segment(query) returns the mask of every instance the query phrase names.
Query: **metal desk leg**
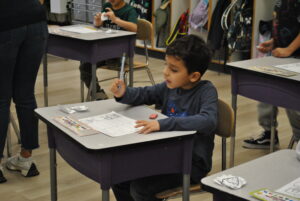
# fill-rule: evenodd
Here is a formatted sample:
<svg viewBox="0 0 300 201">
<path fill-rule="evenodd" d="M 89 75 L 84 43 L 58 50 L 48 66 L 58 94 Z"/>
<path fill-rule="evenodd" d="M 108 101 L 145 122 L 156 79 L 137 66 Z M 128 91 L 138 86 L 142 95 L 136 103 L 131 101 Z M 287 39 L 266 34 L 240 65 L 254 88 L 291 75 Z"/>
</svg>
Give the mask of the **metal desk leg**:
<svg viewBox="0 0 300 201">
<path fill-rule="evenodd" d="M 270 141 L 271 139 L 270 148 L 270 152 L 274 152 L 274 146 L 275 138 L 276 122 L 276 111 L 275 113 L 276 107 L 273 106 L 272 108 L 271 125 L 271 137 Z"/>
<path fill-rule="evenodd" d="M 132 87 L 133 85 L 133 70 L 134 66 L 133 61 L 133 57 L 129 57 L 129 86 Z"/>
<path fill-rule="evenodd" d="M 56 169 L 57 165 L 56 160 L 56 149 L 54 148 L 50 148 L 50 175 L 51 191 L 51 201 L 57 201 L 57 173 Z"/>
<path fill-rule="evenodd" d="M 233 133 L 231 137 L 230 155 L 230 167 L 233 167 L 234 165 L 234 161 L 235 145 L 236 128 L 236 124 L 237 108 L 237 95 L 234 95 L 233 93 L 232 98 L 232 106 L 234 113 L 234 124 Z"/>
<path fill-rule="evenodd" d="M 47 54 L 44 54 L 43 59 L 43 76 L 44 92 L 44 106 L 48 106 L 48 84 L 47 69 Z"/>
<path fill-rule="evenodd" d="M 102 190 L 102 201 L 109 201 L 109 190 Z"/>
<path fill-rule="evenodd" d="M 91 99 L 93 102 L 96 98 L 96 64 L 92 64 L 92 77 L 91 86 L 92 84 L 91 88 L 92 86 L 91 93 Z"/>
<path fill-rule="evenodd" d="M 190 175 L 188 174 L 184 174 L 183 177 L 183 189 L 182 200 L 185 201 L 189 201 L 190 195 L 189 189 L 190 187 Z"/>
</svg>

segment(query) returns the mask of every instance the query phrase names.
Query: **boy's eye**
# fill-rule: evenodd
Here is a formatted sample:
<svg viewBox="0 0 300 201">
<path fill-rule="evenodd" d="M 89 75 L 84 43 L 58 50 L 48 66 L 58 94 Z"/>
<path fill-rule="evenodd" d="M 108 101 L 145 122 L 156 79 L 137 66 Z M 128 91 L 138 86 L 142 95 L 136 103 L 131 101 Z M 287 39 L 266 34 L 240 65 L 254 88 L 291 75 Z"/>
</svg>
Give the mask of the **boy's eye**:
<svg viewBox="0 0 300 201">
<path fill-rule="evenodd" d="M 178 70 L 173 68 L 169 69 L 173 72 L 178 72 Z"/>
</svg>

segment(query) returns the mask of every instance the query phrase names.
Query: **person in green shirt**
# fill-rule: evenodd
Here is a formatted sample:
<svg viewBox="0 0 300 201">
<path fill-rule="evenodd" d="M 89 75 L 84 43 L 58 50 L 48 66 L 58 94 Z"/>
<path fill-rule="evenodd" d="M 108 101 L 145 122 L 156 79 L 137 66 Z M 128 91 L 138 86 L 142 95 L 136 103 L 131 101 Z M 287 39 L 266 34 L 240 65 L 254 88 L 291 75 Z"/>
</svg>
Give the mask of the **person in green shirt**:
<svg viewBox="0 0 300 201">
<path fill-rule="evenodd" d="M 99 27 L 103 27 L 107 28 L 137 32 L 137 20 L 138 16 L 135 9 L 122 0 L 110 0 L 104 4 L 103 7 L 102 13 L 97 13 L 94 17 L 94 26 Z M 92 74 L 92 67 L 91 63 L 82 63 L 79 68 L 80 69 L 81 79 L 85 84 L 89 88 L 91 82 Z M 105 65 L 113 67 L 120 66 L 120 58 L 114 58 L 116 59 L 111 59 L 103 61 L 97 62 L 97 68 Z M 108 98 L 103 89 L 102 90 L 99 84 L 97 79 L 96 94 L 96 99 L 99 100 L 107 99 Z M 108 20 L 102 21 L 101 16 L 102 14 L 108 18 Z"/>
</svg>

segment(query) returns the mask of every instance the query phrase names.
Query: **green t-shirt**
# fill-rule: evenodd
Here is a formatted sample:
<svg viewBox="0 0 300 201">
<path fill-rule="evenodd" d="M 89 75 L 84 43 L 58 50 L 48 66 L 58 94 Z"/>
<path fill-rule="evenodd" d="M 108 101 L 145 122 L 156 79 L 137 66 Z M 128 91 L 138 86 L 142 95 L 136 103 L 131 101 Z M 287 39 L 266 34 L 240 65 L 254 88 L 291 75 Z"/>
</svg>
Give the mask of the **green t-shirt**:
<svg viewBox="0 0 300 201">
<path fill-rule="evenodd" d="M 107 8 L 111 8 L 113 11 L 116 17 L 117 17 L 125 21 L 131 22 L 137 24 L 137 20 L 138 16 L 136 12 L 135 8 L 134 8 L 126 3 L 123 7 L 117 10 L 114 10 L 112 7 L 111 3 L 108 2 L 103 5 L 103 9 L 102 12 L 107 12 L 106 9 Z M 107 20 L 103 22 L 103 27 L 109 28 L 107 27 L 109 27 L 113 29 L 120 29 L 124 30 L 124 29 L 115 24 L 110 21 L 112 20 Z"/>
</svg>

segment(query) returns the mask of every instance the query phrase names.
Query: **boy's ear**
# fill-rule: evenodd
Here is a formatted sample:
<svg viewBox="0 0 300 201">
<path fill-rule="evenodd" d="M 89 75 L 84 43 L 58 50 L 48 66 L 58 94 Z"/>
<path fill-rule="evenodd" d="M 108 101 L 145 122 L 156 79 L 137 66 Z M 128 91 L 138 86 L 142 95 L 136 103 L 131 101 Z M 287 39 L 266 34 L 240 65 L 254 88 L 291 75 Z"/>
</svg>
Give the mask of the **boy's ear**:
<svg viewBox="0 0 300 201">
<path fill-rule="evenodd" d="M 190 74 L 190 80 L 191 82 L 195 82 L 199 81 L 201 77 L 201 73 L 199 72 L 194 72 Z"/>
</svg>

